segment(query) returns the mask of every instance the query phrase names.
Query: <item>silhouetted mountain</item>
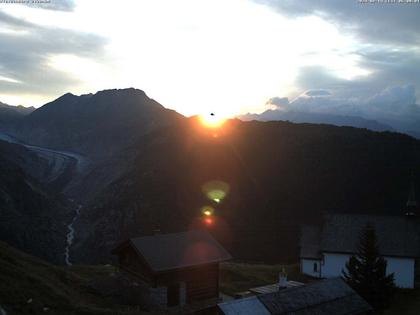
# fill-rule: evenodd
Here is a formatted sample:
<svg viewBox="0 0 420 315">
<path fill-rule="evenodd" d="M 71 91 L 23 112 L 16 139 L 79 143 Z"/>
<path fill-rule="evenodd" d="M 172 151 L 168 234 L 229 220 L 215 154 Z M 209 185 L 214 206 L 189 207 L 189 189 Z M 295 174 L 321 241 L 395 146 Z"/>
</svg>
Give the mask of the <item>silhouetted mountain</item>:
<svg viewBox="0 0 420 315">
<path fill-rule="evenodd" d="M 260 114 L 253 114 L 249 113 L 244 115 L 238 116 L 239 119 L 246 121 L 254 120 L 265 121 L 280 120 L 285 121 L 289 121 L 297 123 L 329 124 L 339 126 L 349 126 L 359 128 L 364 128 L 375 131 L 394 131 L 393 127 L 377 122 L 377 121 L 355 116 L 334 115 L 330 114 L 307 112 L 287 111 L 279 110 L 268 110 Z"/>
<path fill-rule="evenodd" d="M 227 122 L 220 130 L 204 128 L 195 118 L 188 119 L 163 107 L 136 89 L 121 90 L 110 90 L 79 96 L 67 94 L 33 112 L 23 120 L 19 136 L 27 142 L 51 148 L 83 153 L 88 156 L 89 166 L 75 172 L 73 163 L 55 163 L 56 157 L 48 157 L 47 150 L 27 146 L 30 150 L 19 155 L 8 148 L 0 158 L 8 168 L 2 174 L 1 183 L 7 193 L 2 200 L 18 200 L 23 194 L 28 202 L 8 204 L 9 226 L 21 226 L 13 231 L 9 228 L 1 237 L 11 239 L 15 232 L 17 239 L 12 241 L 22 248 L 28 248 L 40 256 L 47 257 L 42 247 L 21 241 L 38 223 L 44 232 L 38 244 L 45 244 L 45 239 L 55 240 L 48 255 L 56 254 L 61 245 L 63 252 L 68 223 L 74 222 L 75 242 L 70 250 L 71 262 L 106 262 L 111 260 L 109 250 L 124 238 L 150 233 L 158 227 L 164 232 L 177 231 L 204 224 L 200 218 L 203 205 L 215 207 L 216 219 L 208 228 L 239 259 L 276 261 L 296 259 L 298 224 L 316 222 L 324 211 L 401 214 L 408 193 L 410 173 L 420 161 L 420 146 L 418 141 L 406 135 L 388 132 L 375 132 L 363 129 L 325 125 L 300 124 L 278 121 L 265 122 L 232 120 Z M 213 181 L 223 182 L 223 190 L 229 187 L 227 197 L 219 202 L 210 200 L 202 191 Z M 58 166 L 54 170 L 65 183 L 60 185 L 42 181 L 43 170 L 50 170 L 51 160 Z M 75 203 L 84 205 L 79 211 L 61 210 L 59 198 L 76 199 Z M 34 213 L 23 221 L 21 213 Z M 71 158 L 73 154 L 63 153 Z"/>
<path fill-rule="evenodd" d="M 36 109 L 33 107 L 13 106 L 0 102 L 0 130 L 7 130 L 14 126 L 25 116 L 29 114 Z"/>
<path fill-rule="evenodd" d="M 89 94 L 78 96 L 68 93 L 53 101 L 39 108 L 25 118 L 16 135 L 20 139 L 27 143 L 50 148 L 72 151 L 96 157 L 114 153 L 127 146 L 136 142 L 138 137 L 154 129 L 171 123 L 182 115 L 167 109 L 155 101 L 147 97 L 143 91 L 130 88 L 130 89 L 100 91 L 95 94 Z"/>
<path fill-rule="evenodd" d="M 159 228 L 164 231 L 182 230 L 192 226 L 204 224 L 199 220 L 201 214 L 200 209 L 207 205 L 216 208 L 216 221 L 209 228 L 237 259 L 268 261 L 296 260 L 298 225 L 302 223 L 316 223 L 325 211 L 359 213 L 389 213 L 402 215 L 409 188 L 409 174 L 420 161 L 420 142 L 408 136 L 386 132 L 381 133 L 349 127 L 340 127 L 282 122 L 243 122 L 236 120 L 228 122 L 220 131 L 205 130 L 193 118 L 181 125 L 176 127 L 158 130 L 143 137 L 133 149 L 131 154 L 137 157 L 132 169 L 115 181 L 89 204 L 75 227 L 80 231 L 75 249 L 76 259 L 83 262 L 105 262 L 110 259 L 109 250 L 121 240 L 135 235 L 152 233 L 153 229 Z M 203 192 L 203 185 L 213 180 L 224 181 L 230 188 L 227 198 L 219 203 L 210 201 Z"/>
</svg>

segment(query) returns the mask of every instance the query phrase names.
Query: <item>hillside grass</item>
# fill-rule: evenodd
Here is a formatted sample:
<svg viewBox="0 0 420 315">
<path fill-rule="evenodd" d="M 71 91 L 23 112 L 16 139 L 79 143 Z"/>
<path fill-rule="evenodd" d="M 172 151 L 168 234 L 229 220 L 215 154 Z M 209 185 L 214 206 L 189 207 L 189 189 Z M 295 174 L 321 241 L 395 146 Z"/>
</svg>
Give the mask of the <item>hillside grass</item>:
<svg viewBox="0 0 420 315">
<path fill-rule="evenodd" d="M 68 315 L 77 314 L 83 315 L 106 314 L 120 315 L 151 314 L 140 311 L 138 307 L 109 304 L 88 285 L 91 280 L 108 275 L 115 271 L 114 267 L 108 266 L 75 266 L 69 267 L 52 265 L 32 256 L 28 255 L 9 246 L 5 242 L 0 242 L 0 306 L 9 314 L 47 314 Z"/>
</svg>

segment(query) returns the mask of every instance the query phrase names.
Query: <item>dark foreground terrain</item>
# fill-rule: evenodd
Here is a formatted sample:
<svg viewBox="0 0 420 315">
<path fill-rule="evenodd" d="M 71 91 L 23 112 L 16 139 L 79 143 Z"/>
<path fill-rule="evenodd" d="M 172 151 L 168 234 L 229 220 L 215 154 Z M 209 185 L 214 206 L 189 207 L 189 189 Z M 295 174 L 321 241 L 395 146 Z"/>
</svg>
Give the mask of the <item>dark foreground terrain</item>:
<svg viewBox="0 0 420 315">
<path fill-rule="evenodd" d="M 53 265 L 15 249 L 4 242 L 0 242 L 0 309 L 10 315 L 15 314 L 56 314 L 60 315 L 81 314 L 89 315 L 98 314 L 132 315 L 137 314 L 163 314 L 162 312 L 146 310 L 148 304 L 137 297 L 141 295 L 137 287 L 123 287 L 117 282 L 108 280 L 116 278 L 117 272 L 115 266 L 83 266 L 61 267 Z M 221 265 L 221 292 L 225 294 L 232 294 L 254 287 L 274 283 L 278 280 L 278 272 L 282 269 L 282 265 L 270 265 L 239 263 L 230 262 Z M 380 314 L 390 315 L 414 315 L 419 313 L 420 307 L 420 290 L 398 290 L 396 295 L 389 309 Z M 298 265 L 288 265 L 286 268 L 290 279 L 301 281 L 315 281 L 300 274 Z"/>
</svg>

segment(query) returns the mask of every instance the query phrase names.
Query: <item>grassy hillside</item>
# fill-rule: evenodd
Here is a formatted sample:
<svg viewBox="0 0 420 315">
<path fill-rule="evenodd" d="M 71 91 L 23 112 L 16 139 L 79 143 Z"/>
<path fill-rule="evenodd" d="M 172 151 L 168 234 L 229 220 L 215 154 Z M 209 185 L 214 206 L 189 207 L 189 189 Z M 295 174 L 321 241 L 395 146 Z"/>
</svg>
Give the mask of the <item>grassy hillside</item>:
<svg viewBox="0 0 420 315">
<path fill-rule="evenodd" d="M 113 267 L 100 266 L 90 267 L 83 266 L 67 267 L 60 267 L 52 265 L 34 257 L 23 253 L 9 246 L 5 242 L 0 242 L 0 306 L 9 314 L 55 314 L 59 315 L 82 314 L 119 314 L 123 315 L 138 314 L 145 314 L 136 306 L 119 305 L 107 301 L 100 293 L 95 291 L 89 283 L 93 280 L 109 275 L 115 271 Z"/>
</svg>

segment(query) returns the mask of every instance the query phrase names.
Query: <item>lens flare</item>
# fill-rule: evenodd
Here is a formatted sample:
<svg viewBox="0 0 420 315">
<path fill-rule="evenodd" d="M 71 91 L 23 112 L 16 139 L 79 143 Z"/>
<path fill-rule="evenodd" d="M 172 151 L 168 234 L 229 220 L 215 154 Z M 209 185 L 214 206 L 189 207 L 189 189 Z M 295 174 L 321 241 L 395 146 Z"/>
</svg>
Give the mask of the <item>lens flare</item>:
<svg viewBox="0 0 420 315">
<path fill-rule="evenodd" d="M 213 219 L 209 217 L 205 218 L 204 222 L 208 225 L 212 225 L 213 223 Z"/>
<path fill-rule="evenodd" d="M 213 208 L 209 206 L 204 206 L 206 207 L 203 207 L 201 211 L 203 215 L 208 217 L 213 215 L 214 213 L 214 208 Z"/>
<path fill-rule="evenodd" d="M 228 195 L 230 188 L 230 186 L 226 183 L 222 181 L 218 180 L 215 180 L 207 182 L 202 186 L 202 190 L 205 195 L 211 200 L 217 203 L 219 203 Z"/>
</svg>

